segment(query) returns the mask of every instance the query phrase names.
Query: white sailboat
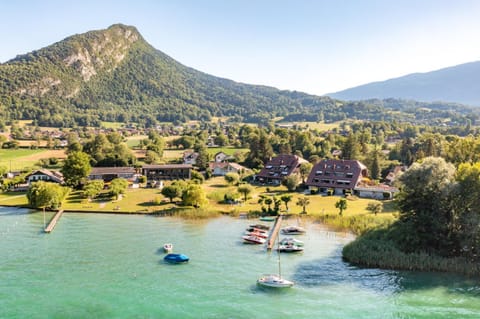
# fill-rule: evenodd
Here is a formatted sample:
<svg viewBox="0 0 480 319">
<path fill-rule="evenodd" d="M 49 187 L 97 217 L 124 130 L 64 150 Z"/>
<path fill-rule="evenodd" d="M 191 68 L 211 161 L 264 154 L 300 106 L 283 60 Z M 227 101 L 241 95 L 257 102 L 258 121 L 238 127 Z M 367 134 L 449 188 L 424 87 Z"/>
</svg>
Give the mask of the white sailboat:
<svg viewBox="0 0 480 319">
<path fill-rule="evenodd" d="M 278 288 L 289 288 L 293 286 L 294 282 L 286 279 L 281 276 L 281 268 L 280 253 L 281 252 L 277 251 L 278 261 L 278 274 L 270 274 L 264 275 L 257 280 L 257 284 L 265 287 Z"/>
</svg>

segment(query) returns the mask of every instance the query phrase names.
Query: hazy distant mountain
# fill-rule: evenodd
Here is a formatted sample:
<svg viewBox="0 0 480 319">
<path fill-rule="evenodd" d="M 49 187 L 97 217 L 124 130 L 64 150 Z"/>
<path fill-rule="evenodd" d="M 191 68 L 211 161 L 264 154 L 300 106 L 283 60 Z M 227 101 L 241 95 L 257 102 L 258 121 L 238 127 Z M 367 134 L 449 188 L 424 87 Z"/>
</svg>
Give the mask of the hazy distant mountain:
<svg viewBox="0 0 480 319">
<path fill-rule="evenodd" d="M 429 102 L 438 101 L 455 102 L 475 106 L 480 106 L 480 61 L 477 61 L 446 68 L 435 71 L 424 73 L 416 73 L 380 82 L 375 82 L 351 88 L 327 95 L 334 98 L 349 100 L 361 100 L 375 98 L 393 98 L 410 99 Z"/>
</svg>

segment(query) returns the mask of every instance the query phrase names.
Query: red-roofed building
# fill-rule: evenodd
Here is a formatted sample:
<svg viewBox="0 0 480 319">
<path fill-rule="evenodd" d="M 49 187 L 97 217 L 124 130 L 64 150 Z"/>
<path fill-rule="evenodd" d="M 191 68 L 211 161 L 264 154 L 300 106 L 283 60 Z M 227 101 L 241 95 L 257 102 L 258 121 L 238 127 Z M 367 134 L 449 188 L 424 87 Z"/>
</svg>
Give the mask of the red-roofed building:
<svg viewBox="0 0 480 319">
<path fill-rule="evenodd" d="M 256 182 L 268 184 L 279 185 L 283 179 L 293 174 L 299 174 L 299 168 L 301 164 L 307 162 L 306 160 L 296 155 L 283 154 L 273 158 L 267 162 L 264 168 L 256 175 L 255 180 Z"/>
<path fill-rule="evenodd" d="M 305 184 L 312 190 L 317 190 L 321 192 L 325 192 L 329 189 L 333 189 L 335 194 L 344 194 L 347 189 L 351 191 L 361 182 L 362 178 L 369 176 L 366 166 L 361 163 L 357 160 L 347 160 L 325 159 L 314 165 Z"/>
</svg>

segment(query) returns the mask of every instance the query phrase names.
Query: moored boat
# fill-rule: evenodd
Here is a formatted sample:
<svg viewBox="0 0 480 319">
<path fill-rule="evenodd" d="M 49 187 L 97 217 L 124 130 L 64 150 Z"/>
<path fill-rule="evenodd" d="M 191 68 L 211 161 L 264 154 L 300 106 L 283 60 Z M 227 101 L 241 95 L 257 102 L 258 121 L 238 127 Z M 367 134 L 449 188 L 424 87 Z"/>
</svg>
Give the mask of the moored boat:
<svg viewBox="0 0 480 319">
<path fill-rule="evenodd" d="M 281 239 L 279 243 L 281 245 L 288 245 L 290 244 L 298 246 L 304 246 L 304 242 L 295 238 L 291 237 L 286 237 L 282 239 Z"/>
<path fill-rule="evenodd" d="M 246 229 L 254 228 L 263 230 L 268 231 L 270 228 L 270 226 L 261 224 L 252 224 Z"/>
<path fill-rule="evenodd" d="M 259 221 L 264 221 L 271 222 L 275 221 L 276 217 L 272 216 L 263 216 L 259 218 L 261 220 Z"/>
<path fill-rule="evenodd" d="M 242 236 L 242 238 L 244 241 L 244 243 L 253 244 L 264 244 L 266 240 L 266 238 L 259 237 L 254 235 L 244 235 L 246 236 Z"/>
<path fill-rule="evenodd" d="M 304 247 L 291 244 L 286 244 L 288 245 L 278 245 L 280 246 L 276 249 L 280 252 L 302 252 L 304 249 Z"/>
<path fill-rule="evenodd" d="M 169 253 L 164 257 L 164 261 L 168 262 L 169 263 L 173 263 L 177 264 L 180 263 L 185 263 L 189 261 L 189 257 L 183 254 L 179 254 Z"/>
<path fill-rule="evenodd" d="M 173 248 L 173 244 L 169 243 L 165 243 L 163 246 L 164 251 L 167 253 L 168 253 L 172 252 Z"/>
<path fill-rule="evenodd" d="M 283 234 L 290 235 L 299 235 L 307 233 L 305 232 L 307 231 L 303 228 L 299 226 L 289 226 L 281 229 L 281 231 Z"/>
<path fill-rule="evenodd" d="M 293 286 L 294 282 L 288 280 L 283 278 L 279 275 L 273 274 L 269 274 L 261 277 L 257 280 L 257 284 L 261 285 L 262 286 L 274 288 L 288 288 Z"/>
<path fill-rule="evenodd" d="M 268 237 L 268 233 L 255 231 L 247 231 L 246 230 L 245 235 L 258 236 L 256 237 L 266 238 Z"/>
</svg>

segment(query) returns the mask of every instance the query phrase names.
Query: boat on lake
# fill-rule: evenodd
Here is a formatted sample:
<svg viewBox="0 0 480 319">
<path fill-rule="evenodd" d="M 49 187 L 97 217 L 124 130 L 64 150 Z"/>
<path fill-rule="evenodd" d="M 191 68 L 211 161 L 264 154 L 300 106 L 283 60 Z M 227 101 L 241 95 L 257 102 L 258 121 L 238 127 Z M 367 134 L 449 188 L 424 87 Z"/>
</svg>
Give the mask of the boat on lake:
<svg viewBox="0 0 480 319">
<path fill-rule="evenodd" d="M 278 250 L 280 247 L 279 242 L 277 239 L 278 253 L 277 251 L 278 261 L 278 274 L 270 274 L 264 275 L 257 279 L 257 284 L 264 287 L 275 288 L 289 288 L 293 286 L 294 282 L 286 279 L 282 277 L 281 272 L 281 266 L 280 251 Z"/>
<path fill-rule="evenodd" d="M 307 231 L 303 228 L 299 226 L 289 226 L 281 229 L 282 234 L 289 235 L 299 235 L 307 233 L 305 232 Z"/>
<path fill-rule="evenodd" d="M 281 239 L 279 243 L 281 245 L 288 245 L 290 244 L 298 246 L 304 246 L 304 242 L 295 238 L 291 237 L 286 237 L 282 239 Z"/>
<path fill-rule="evenodd" d="M 171 253 L 173 249 L 173 244 L 169 243 L 165 243 L 163 246 L 164 251 L 167 253 Z"/>
<path fill-rule="evenodd" d="M 247 229 L 247 230 L 250 229 L 259 229 L 267 231 L 270 229 L 270 226 L 262 224 L 251 224 Z"/>
<path fill-rule="evenodd" d="M 169 253 L 164 257 L 164 261 L 168 262 L 169 263 L 179 264 L 180 263 L 185 263 L 189 261 L 189 257 L 183 254 L 179 254 Z"/>
<path fill-rule="evenodd" d="M 250 235 L 244 235 L 246 236 L 242 236 L 243 242 L 249 244 L 263 244 L 266 242 L 266 238 L 258 237 L 260 236 Z"/>
<path fill-rule="evenodd" d="M 264 232 L 254 231 L 247 231 L 246 230 L 245 235 L 255 236 L 263 238 L 268 238 L 268 233 Z"/>
<path fill-rule="evenodd" d="M 293 286 L 294 282 L 288 280 L 283 278 L 279 275 L 275 274 L 267 274 L 269 275 L 264 275 L 257 280 L 257 284 L 262 286 L 274 288 L 288 288 Z"/>
<path fill-rule="evenodd" d="M 275 221 L 276 217 L 272 216 L 263 216 L 259 218 L 261 220 L 259 221 L 264 221 L 271 222 Z"/>
<path fill-rule="evenodd" d="M 286 244 L 284 245 L 278 245 L 280 246 L 276 249 L 280 252 L 286 252 L 290 253 L 295 252 L 302 252 L 304 249 L 304 247 L 295 245 L 293 244 Z"/>
</svg>

